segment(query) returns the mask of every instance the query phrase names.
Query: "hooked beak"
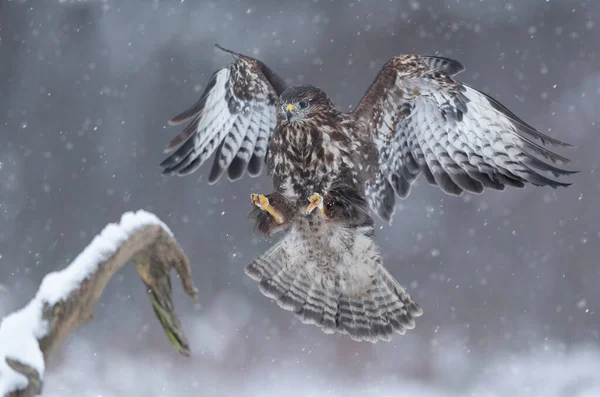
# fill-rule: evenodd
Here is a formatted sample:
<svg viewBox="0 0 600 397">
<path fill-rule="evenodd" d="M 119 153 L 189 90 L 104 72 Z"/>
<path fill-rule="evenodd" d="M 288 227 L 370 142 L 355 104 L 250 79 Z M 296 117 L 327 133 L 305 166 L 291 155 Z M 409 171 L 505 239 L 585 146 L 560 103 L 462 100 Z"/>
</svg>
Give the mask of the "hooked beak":
<svg viewBox="0 0 600 397">
<path fill-rule="evenodd" d="M 292 104 L 288 104 L 285 108 L 285 113 L 287 121 L 289 121 L 292 117 L 294 113 L 294 107 Z"/>
</svg>

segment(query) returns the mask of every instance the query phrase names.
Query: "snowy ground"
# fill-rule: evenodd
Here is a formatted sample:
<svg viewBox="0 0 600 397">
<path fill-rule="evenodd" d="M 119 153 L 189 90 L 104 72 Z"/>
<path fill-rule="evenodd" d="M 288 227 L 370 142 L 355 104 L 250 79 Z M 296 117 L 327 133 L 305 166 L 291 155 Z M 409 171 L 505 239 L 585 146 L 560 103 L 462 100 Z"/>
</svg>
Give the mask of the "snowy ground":
<svg viewBox="0 0 600 397">
<path fill-rule="evenodd" d="M 450 367 L 439 368 L 439 373 L 427 382 L 400 375 L 393 375 L 384 373 L 353 379 L 332 375 L 326 376 L 320 371 L 309 367 L 318 363 L 305 362 L 302 369 L 279 367 L 276 362 L 259 362 L 243 374 L 234 377 L 212 371 L 202 364 L 200 359 L 193 359 L 189 365 L 169 368 L 160 365 L 161 356 L 147 356 L 141 359 L 123 355 L 117 351 L 111 353 L 111 362 L 101 357 L 86 363 L 86 357 L 91 357 L 92 348 L 85 341 L 77 341 L 69 349 L 64 359 L 70 362 L 52 371 L 52 377 L 47 381 L 46 396 L 56 397 L 69 395 L 115 397 L 131 395 L 174 397 L 199 396 L 259 396 L 263 397 L 280 396 L 298 397 L 339 396 L 364 396 L 383 397 L 387 396 L 450 397 L 468 396 L 491 397 L 596 397 L 600 395 L 600 353 L 599 349 L 588 350 L 583 347 L 570 352 L 545 351 L 512 357 L 495 357 L 488 360 L 464 356 Z M 467 382 L 458 386 L 452 382 L 454 371 L 465 377 L 464 371 L 468 371 Z"/>
<path fill-rule="evenodd" d="M 286 337 L 263 338 L 263 346 L 255 353 L 250 352 L 256 347 L 249 343 L 247 318 L 241 315 L 231 319 L 222 317 L 222 309 L 240 296 L 223 295 L 199 317 L 184 319 L 193 350 L 193 356 L 188 360 L 170 351 L 168 344 L 159 333 L 148 335 L 147 328 L 158 328 L 158 324 L 151 322 L 142 326 L 142 332 L 136 337 L 125 331 L 119 335 L 110 334 L 107 339 L 87 337 L 89 329 L 111 319 L 99 319 L 76 332 L 57 353 L 47 369 L 44 396 L 51 397 L 74 395 L 85 397 L 115 397 L 133 395 L 170 397 L 203 396 L 369 396 L 380 397 L 391 396 L 448 397 L 470 396 L 491 397 L 597 397 L 600 393 L 600 350 L 597 346 L 581 344 L 569 347 L 555 341 L 547 341 L 520 353 L 492 352 L 485 354 L 473 354 L 462 348 L 455 335 L 439 335 L 434 349 L 404 348 L 404 356 L 394 357 L 403 340 L 396 340 L 392 344 L 366 345 L 362 355 L 356 351 L 350 359 L 355 361 L 356 372 L 336 366 L 343 347 L 307 340 L 303 344 Z M 4 314 L 4 307 L 0 303 L 0 315 Z M 425 367 L 420 360 L 425 358 L 427 362 Z M 126 347 L 132 342 L 136 348 Z M 272 349 L 274 343 L 282 347 Z M 116 324 L 103 324 L 112 328 Z"/>
</svg>

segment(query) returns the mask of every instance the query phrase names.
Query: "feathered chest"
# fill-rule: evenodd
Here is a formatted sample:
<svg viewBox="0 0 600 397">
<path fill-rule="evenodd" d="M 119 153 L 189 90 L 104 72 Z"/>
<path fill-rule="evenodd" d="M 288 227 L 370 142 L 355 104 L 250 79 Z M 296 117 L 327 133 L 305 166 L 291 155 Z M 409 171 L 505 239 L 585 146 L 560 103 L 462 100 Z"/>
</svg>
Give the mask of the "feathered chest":
<svg viewBox="0 0 600 397">
<path fill-rule="evenodd" d="M 338 131 L 330 128 L 298 123 L 285 125 L 278 128 L 270 143 L 270 157 L 269 162 L 273 175 L 275 186 L 281 193 L 287 196 L 302 196 L 316 192 L 325 192 L 336 179 L 340 178 L 345 171 L 352 167 L 351 160 L 351 142 Z"/>
</svg>

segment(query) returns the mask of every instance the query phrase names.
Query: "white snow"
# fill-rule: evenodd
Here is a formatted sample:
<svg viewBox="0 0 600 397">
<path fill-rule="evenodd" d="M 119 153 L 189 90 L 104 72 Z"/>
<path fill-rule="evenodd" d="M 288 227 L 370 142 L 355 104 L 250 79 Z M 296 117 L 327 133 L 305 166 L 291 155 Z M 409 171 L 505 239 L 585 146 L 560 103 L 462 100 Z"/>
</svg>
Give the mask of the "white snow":
<svg viewBox="0 0 600 397">
<path fill-rule="evenodd" d="M 167 226 L 154 215 L 148 212 L 141 210 L 134 213 L 128 212 L 122 215 L 119 224 L 108 224 L 74 260 L 69 266 L 62 270 L 50 273 L 45 276 L 35 297 L 22 309 L 5 317 L 0 324 L 0 396 L 4 396 L 10 392 L 28 386 L 26 377 L 12 370 L 6 363 L 6 358 L 11 358 L 28 365 L 37 370 L 42 378 L 45 367 L 42 353 L 39 348 L 38 340 L 44 337 L 47 331 L 47 325 L 42 319 L 42 310 L 45 302 L 52 305 L 67 298 L 80 284 L 84 280 L 97 269 L 98 264 L 107 259 L 119 249 L 120 245 L 136 230 L 147 225 L 159 225 L 172 236 L 172 233 Z"/>
</svg>

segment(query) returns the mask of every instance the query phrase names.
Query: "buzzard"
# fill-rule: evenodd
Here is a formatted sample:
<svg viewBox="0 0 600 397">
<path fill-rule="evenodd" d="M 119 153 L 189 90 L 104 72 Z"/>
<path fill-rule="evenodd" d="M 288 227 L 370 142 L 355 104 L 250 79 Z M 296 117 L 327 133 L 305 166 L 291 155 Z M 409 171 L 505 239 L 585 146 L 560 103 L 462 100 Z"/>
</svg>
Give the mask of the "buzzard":
<svg viewBox="0 0 600 397">
<path fill-rule="evenodd" d="M 187 175 L 198 169 L 211 155 L 216 154 L 207 182 L 214 184 L 227 172 L 229 180 L 238 180 L 246 172 L 253 177 L 260 175 L 265 164 L 274 184 L 274 193 L 250 195 L 253 204 L 250 216 L 256 221 L 256 231 L 268 236 L 281 230 L 285 234 L 278 243 L 246 267 L 246 274 L 259 282 L 260 291 L 287 310 L 293 311 L 302 322 L 315 324 L 327 333 L 342 332 L 357 340 L 388 340 L 395 332 L 401 334 L 415 326 L 415 318 L 422 314 L 421 308 L 385 268 L 374 239 L 374 221 L 371 210 L 386 222 L 393 218 L 396 196 L 405 199 L 419 174 L 448 194 L 459 195 L 465 191 L 479 194 L 486 188 L 502 190 L 507 186 L 523 187 L 527 184 L 556 187 L 570 185 L 557 179 L 573 172 L 560 167 L 569 160 L 549 150 L 549 146 L 570 146 L 539 132 L 488 95 L 455 79 L 455 75 L 465 69 L 459 61 L 439 56 L 398 55 L 386 63 L 353 111 L 343 112 L 336 108 L 324 91 L 309 85 L 288 87 L 285 81 L 259 60 L 216 46 L 233 55 L 234 62 L 214 73 L 199 101 L 169 121 L 173 126 L 189 121 L 186 128 L 166 146 L 166 152 L 171 154 L 160 164 L 165 174 Z"/>
</svg>

